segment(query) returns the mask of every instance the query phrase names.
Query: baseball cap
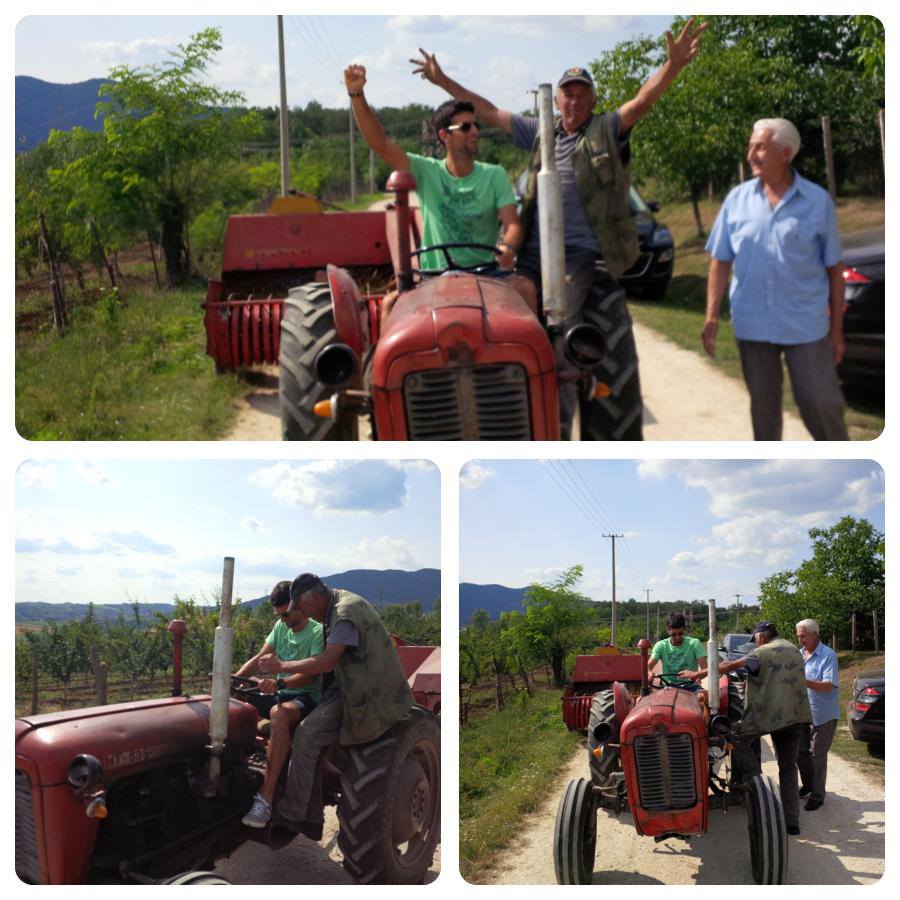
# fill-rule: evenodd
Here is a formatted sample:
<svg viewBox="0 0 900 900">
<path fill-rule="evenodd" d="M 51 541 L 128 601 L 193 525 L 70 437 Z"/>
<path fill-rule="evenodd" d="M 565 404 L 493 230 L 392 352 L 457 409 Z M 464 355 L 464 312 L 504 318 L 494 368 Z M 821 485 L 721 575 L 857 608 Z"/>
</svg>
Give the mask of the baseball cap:
<svg viewBox="0 0 900 900">
<path fill-rule="evenodd" d="M 581 67 L 574 67 L 566 70 L 560 78 L 557 84 L 557 88 L 561 87 L 565 84 L 572 82 L 580 82 L 589 85 L 593 90 L 595 86 L 592 77 L 586 69 Z"/>
<path fill-rule="evenodd" d="M 291 585 L 290 592 L 291 603 L 295 604 L 302 594 L 314 589 L 324 587 L 323 583 L 319 577 L 311 573 L 303 573 L 295 578 Z"/>
<path fill-rule="evenodd" d="M 758 633 L 765 633 L 773 637 L 777 636 L 778 634 L 776 625 L 770 621 L 765 620 L 757 623 L 753 631 L 754 635 Z"/>
</svg>

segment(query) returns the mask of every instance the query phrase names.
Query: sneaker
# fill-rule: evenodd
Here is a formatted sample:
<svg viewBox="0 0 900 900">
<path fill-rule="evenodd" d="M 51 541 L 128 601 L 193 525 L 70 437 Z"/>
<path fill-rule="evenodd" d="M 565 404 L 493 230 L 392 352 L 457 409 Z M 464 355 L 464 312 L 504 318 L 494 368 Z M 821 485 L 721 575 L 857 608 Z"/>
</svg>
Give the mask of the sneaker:
<svg viewBox="0 0 900 900">
<path fill-rule="evenodd" d="M 787 833 L 791 835 L 800 835 L 800 829 L 798 825 L 787 825 L 786 828 Z"/>
<path fill-rule="evenodd" d="M 816 810 L 822 806 L 824 802 L 821 800 L 811 799 L 805 804 L 804 809 L 807 811 L 812 811 Z"/>
<path fill-rule="evenodd" d="M 270 820 L 272 811 L 269 802 L 264 799 L 260 794 L 256 794 L 254 798 L 253 803 L 248 813 L 243 816 L 242 823 L 246 826 L 257 828 L 262 828 L 266 826 Z"/>
</svg>

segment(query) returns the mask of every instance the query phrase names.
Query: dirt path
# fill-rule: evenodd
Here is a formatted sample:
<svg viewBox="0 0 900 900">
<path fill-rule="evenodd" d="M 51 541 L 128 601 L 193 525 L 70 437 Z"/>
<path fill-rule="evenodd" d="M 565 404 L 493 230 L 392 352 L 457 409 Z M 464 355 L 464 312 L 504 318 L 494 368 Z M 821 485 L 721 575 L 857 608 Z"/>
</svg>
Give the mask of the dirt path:
<svg viewBox="0 0 900 900">
<path fill-rule="evenodd" d="M 598 835 L 593 884 L 752 884 L 746 817 L 740 806 L 727 811 L 709 810 L 709 832 L 688 842 L 669 839 L 658 844 L 651 838 L 638 836 L 626 811 L 617 819 L 601 810 L 598 816 Z M 801 811 L 801 835 L 789 838 L 788 884 L 868 884 L 877 881 L 884 872 L 884 790 L 859 774 L 850 764 L 832 754 L 829 758 L 827 802 L 816 812 Z M 552 856 L 554 823 L 558 801 L 569 779 L 587 776 L 586 749 L 579 749 L 539 810 L 523 820 L 517 843 L 478 881 L 491 884 L 556 884 Z M 777 782 L 777 767 L 767 738 L 763 747 L 763 770 Z"/>
<path fill-rule="evenodd" d="M 337 845 L 338 823 L 334 807 L 326 807 L 324 833 L 321 843 L 316 843 L 302 836 L 297 836 L 290 844 L 278 851 L 273 851 L 261 844 L 249 841 L 243 845 L 228 859 L 220 861 L 215 871 L 233 883 L 242 885 L 259 884 L 356 884 L 341 865 L 342 857 Z M 435 880 L 440 870 L 440 846 L 425 879 L 426 884 Z"/>
<path fill-rule="evenodd" d="M 635 324 L 634 329 L 641 366 L 641 382 L 644 401 L 644 432 L 646 440 L 752 440 L 749 413 L 749 401 L 744 384 L 717 371 L 698 354 L 682 349 L 649 328 Z M 260 440 L 277 441 L 281 439 L 277 367 L 268 365 L 248 374 L 252 389 L 238 402 L 238 414 L 227 440 Z M 786 412 L 784 422 L 784 440 L 811 440 L 810 436 L 797 416 Z"/>
</svg>

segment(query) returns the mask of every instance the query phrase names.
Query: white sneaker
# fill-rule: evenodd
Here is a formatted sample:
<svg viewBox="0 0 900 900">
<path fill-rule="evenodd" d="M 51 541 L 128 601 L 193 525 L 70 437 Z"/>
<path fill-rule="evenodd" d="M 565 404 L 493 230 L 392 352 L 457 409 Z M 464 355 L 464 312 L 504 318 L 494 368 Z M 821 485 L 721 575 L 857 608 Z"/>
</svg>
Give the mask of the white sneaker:
<svg viewBox="0 0 900 900">
<path fill-rule="evenodd" d="M 263 828 L 269 821 L 271 817 L 271 807 L 267 800 L 259 794 L 256 794 L 254 798 L 253 803 L 248 813 L 243 816 L 242 823 L 246 826 L 257 828 Z"/>
</svg>

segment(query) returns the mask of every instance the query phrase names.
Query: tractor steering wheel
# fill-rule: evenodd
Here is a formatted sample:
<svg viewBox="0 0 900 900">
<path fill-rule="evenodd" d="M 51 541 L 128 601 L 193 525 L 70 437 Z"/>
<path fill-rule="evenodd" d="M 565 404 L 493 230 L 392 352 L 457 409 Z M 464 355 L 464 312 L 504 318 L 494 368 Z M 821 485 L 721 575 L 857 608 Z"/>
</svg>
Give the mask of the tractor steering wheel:
<svg viewBox="0 0 900 900">
<path fill-rule="evenodd" d="M 257 679 L 235 675 L 231 675 L 231 690 L 237 693 L 248 693 L 258 689 L 259 683 Z"/>
<path fill-rule="evenodd" d="M 424 276 L 435 276 L 447 271 L 462 271 L 477 274 L 484 274 L 496 269 L 496 262 L 484 262 L 471 265 L 460 265 L 450 255 L 449 250 L 454 249 L 485 250 L 500 256 L 503 252 L 499 247 L 485 244 L 471 242 L 448 242 L 415 249 L 410 252 L 414 257 L 432 251 L 441 251 L 447 263 L 446 269 L 420 269 L 419 273 Z"/>
<path fill-rule="evenodd" d="M 686 688 L 695 688 L 698 683 L 690 679 L 680 677 L 679 673 L 658 673 L 654 675 L 654 679 L 659 681 L 661 685 L 665 687 Z"/>
</svg>

